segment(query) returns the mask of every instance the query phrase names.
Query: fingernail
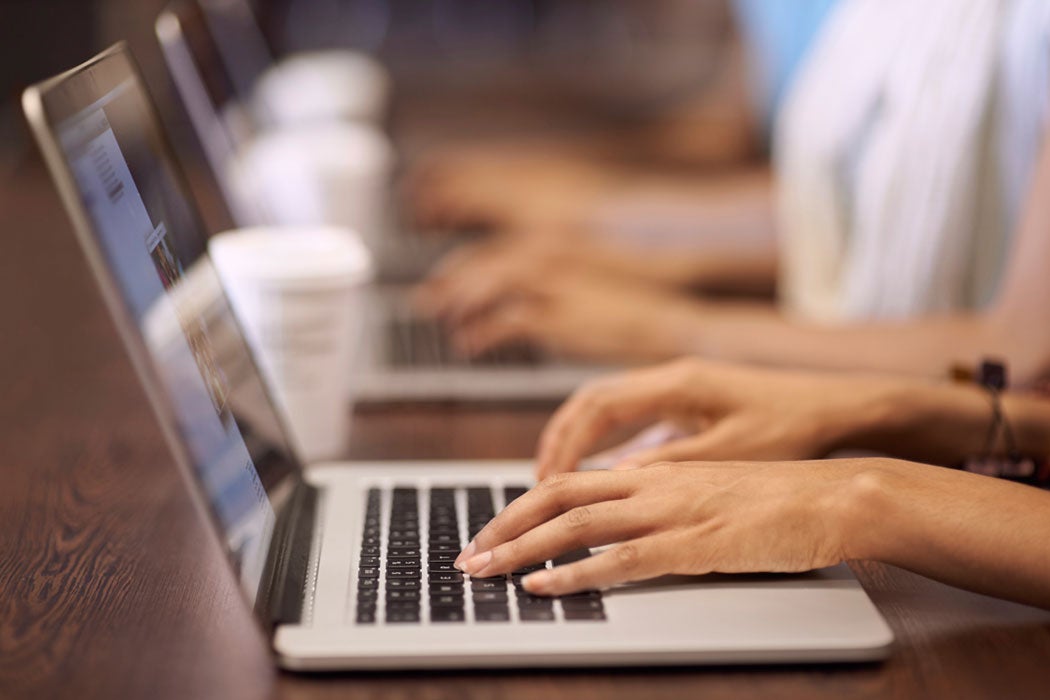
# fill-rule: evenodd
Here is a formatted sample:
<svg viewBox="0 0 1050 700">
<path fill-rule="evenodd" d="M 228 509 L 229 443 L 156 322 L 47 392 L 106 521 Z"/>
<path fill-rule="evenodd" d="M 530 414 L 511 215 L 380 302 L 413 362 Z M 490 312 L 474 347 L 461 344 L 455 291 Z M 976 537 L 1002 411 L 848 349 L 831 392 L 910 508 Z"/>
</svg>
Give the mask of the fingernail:
<svg viewBox="0 0 1050 700">
<path fill-rule="evenodd" d="M 475 575 L 486 567 L 492 559 L 492 550 L 478 554 L 465 561 L 462 566 L 462 570 L 469 575 Z"/>
<path fill-rule="evenodd" d="M 549 570 L 531 573 L 522 579 L 522 585 L 528 592 L 538 594 L 546 594 L 552 581 L 552 575 Z"/>
<path fill-rule="evenodd" d="M 632 470 L 640 468 L 642 465 L 638 462 L 634 460 L 623 460 L 613 467 L 613 470 Z"/>
<path fill-rule="evenodd" d="M 473 539 L 454 561 L 454 567 L 462 569 L 462 563 L 471 557 L 474 553 L 476 549 L 476 545 L 474 540 Z"/>
</svg>

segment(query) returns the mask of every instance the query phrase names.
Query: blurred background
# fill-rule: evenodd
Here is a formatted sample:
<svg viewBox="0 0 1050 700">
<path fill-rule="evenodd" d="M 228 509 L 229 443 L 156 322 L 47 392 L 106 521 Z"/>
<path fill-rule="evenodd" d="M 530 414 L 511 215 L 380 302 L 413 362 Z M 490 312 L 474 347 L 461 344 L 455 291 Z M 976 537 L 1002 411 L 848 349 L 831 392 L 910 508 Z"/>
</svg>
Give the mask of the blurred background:
<svg viewBox="0 0 1050 700">
<path fill-rule="evenodd" d="M 355 48 L 377 56 L 390 71 L 394 88 L 389 127 L 403 154 L 414 143 L 445 137 L 570 129 L 595 122 L 639 121 L 701 91 L 716 73 L 730 43 L 730 17 L 725 0 L 256 0 L 252 6 L 276 54 L 320 48 Z M 0 168 L 16 168 L 29 145 L 17 99 L 25 86 L 77 64 L 121 38 L 129 42 L 178 144 L 194 143 L 179 101 L 174 96 L 153 31 L 153 23 L 166 0 L 2 0 L 0 12 Z"/>
</svg>

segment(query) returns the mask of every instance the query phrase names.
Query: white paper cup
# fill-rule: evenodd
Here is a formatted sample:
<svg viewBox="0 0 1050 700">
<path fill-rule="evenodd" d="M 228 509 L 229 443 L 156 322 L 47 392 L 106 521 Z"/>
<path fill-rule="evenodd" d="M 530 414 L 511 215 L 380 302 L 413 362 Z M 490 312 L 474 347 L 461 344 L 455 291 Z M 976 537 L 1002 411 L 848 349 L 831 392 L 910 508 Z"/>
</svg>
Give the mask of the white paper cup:
<svg viewBox="0 0 1050 700">
<path fill-rule="evenodd" d="M 209 245 L 211 256 L 263 374 L 290 427 L 295 448 L 305 463 L 340 456 L 346 448 L 358 356 L 363 338 L 368 283 L 372 275 L 371 256 L 355 234 L 345 229 L 316 227 L 300 228 L 263 227 L 225 232 L 212 238 Z"/>
<path fill-rule="evenodd" d="M 346 50 L 299 52 L 283 59 L 264 72 L 253 88 L 252 108 L 257 122 L 267 127 L 283 127 L 343 120 L 378 123 L 384 118 L 389 100 L 390 80 L 386 70 L 377 60 L 363 53 Z"/>
<path fill-rule="evenodd" d="M 394 162 L 393 150 L 386 136 L 376 128 L 349 124 L 331 124 L 317 127 L 264 132 L 246 144 L 231 164 L 230 182 L 242 196 L 257 203 L 270 223 L 283 226 L 306 226 L 329 225 L 348 228 L 360 233 L 368 247 L 373 251 L 380 250 L 380 242 L 388 230 L 389 194 Z"/>
</svg>

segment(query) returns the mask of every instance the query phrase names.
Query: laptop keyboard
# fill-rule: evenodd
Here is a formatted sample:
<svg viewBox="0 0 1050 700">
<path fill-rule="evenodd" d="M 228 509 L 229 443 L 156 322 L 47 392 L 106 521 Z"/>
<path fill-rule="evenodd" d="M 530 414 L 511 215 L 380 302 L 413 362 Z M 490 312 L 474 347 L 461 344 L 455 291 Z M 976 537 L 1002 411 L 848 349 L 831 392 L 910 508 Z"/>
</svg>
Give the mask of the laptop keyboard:
<svg viewBox="0 0 1050 700">
<path fill-rule="evenodd" d="M 535 348 L 526 344 L 514 344 L 487 352 L 475 357 L 467 357 L 455 350 L 448 341 L 447 334 L 438 322 L 406 313 L 406 315 L 392 315 L 388 321 L 387 332 L 388 356 L 393 367 L 475 367 L 533 367 L 541 363 L 541 358 Z"/>
<path fill-rule="evenodd" d="M 464 623 L 472 619 L 477 623 L 510 623 L 513 619 L 529 623 L 565 621 L 602 621 L 606 619 L 601 593 L 595 590 L 558 598 L 534 596 L 522 589 L 521 578 L 547 566 L 546 562 L 524 567 L 506 576 L 475 578 L 465 576 L 452 565 L 465 543 L 460 539 L 465 516 L 465 533 L 469 542 L 496 514 L 492 489 L 486 486 L 429 488 L 399 487 L 391 489 L 389 520 L 384 547 L 381 533 L 382 491 L 376 487 L 368 491 L 357 583 L 356 624 Z M 583 549 L 555 558 L 554 566 L 590 557 L 590 550 Z M 527 491 L 526 487 L 505 487 L 501 496 L 507 504 Z M 427 505 L 426 538 L 421 537 L 420 496 L 424 495 Z M 466 514 L 460 512 L 459 502 L 466 503 Z"/>
</svg>

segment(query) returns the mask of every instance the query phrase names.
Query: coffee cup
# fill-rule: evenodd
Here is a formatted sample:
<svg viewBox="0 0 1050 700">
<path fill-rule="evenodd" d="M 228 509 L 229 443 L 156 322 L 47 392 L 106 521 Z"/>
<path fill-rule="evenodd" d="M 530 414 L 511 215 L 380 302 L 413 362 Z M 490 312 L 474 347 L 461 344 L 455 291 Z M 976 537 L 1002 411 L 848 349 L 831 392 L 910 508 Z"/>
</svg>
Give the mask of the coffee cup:
<svg viewBox="0 0 1050 700">
<path fill-rule="evenodd" d="M 295 447 L 304 463 L 341 456 L 347 447 L 355 377 L 359 370 L 365 322 L 367 285 L 372 276 L 372 258 L 358 236 L 349 230 L 332 227 L 260 227 L 220 233 L 212 238 L 208 249 L 263 375 L 290 428 Z"/>
</svg>

